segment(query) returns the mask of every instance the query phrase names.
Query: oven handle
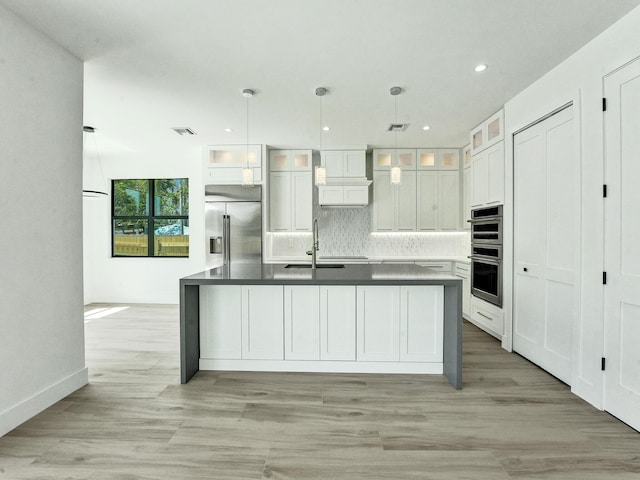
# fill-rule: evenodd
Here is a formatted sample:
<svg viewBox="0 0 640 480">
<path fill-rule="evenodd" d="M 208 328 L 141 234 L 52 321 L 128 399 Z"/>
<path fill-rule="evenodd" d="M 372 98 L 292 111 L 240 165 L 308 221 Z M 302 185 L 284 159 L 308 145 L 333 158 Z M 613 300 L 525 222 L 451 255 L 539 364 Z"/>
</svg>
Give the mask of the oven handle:
<svg viewBox="0 0 640 480">
<path fill-rule="evenodd" d="M 478 255 L 472 255 L 467 257 L 473 261 L 474 260 L 484 261 L 487 263 L 492 263 L 498 265 L 501 263 L 501 259 L 499 257 L 495 257 Z"/>
</svg>

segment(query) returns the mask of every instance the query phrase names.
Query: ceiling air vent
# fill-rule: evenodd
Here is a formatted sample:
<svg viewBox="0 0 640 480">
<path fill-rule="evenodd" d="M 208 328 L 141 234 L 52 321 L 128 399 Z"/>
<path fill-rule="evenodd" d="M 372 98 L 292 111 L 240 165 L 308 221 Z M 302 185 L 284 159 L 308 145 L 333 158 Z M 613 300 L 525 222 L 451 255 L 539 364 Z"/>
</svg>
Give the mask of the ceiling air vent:
<svg viewBox="0 0 640 480">
<path fill-rule="evenodd" d="M 196 135 L 196 133 L 191 129 L 187 127 L 173 127 L 172 130 L 173 130 L 180 135 Z"/>
<path fill-rule="evenodd" d="M 409 126 L 409 123 L 393 123 L 388 127 L 387 131 L 392 132 L 401 132 L 406 131 Z"/>
</svg>

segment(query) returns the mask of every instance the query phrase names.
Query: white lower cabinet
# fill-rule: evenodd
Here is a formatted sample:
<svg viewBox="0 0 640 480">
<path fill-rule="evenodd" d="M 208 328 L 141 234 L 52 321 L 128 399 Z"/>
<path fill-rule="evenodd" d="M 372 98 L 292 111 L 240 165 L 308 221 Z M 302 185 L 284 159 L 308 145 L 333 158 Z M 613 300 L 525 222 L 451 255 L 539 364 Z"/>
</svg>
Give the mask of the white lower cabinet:
<svg viewBox="0 0 640 480">
<path fill-rule="evenodd" d="M 495 337 L 501 339 L 503 334 L 504 328 L 503 312 L 501 308 L 488 303 L 472 295 L 471 300 L 471 311 L 470 318 L 471 322 L 475 324 Z"/>
<path fill-rule="evenodd" d="M 440 286 L 405 286 L 399 287 L 357 286 L 357 359 L 363 361 L 442 362 L 443 346 L 443 307 L 444 289 Z"/>
<path fill-rule="evenodd" d="M 362 361 L 399 361 L 399 356 L 400 293 L 399 287 L 387 286 L 357 286 L 357 360 Z"/>
<path fill-rule="evenodd" d="M 241 287 L 237 285 L 209 285 L 199 287 L 200 297 L 200 354 L 201 358 L 220 359 L 242 359 L 241 320 Z"/>
<path fill-rule="evenodd" d="M 221 369 L 295 371 L 340 371 L 367 372 L 380 371 L 406 373 L 440 373 L 443 360 L 443 323 L 444 287 L 420 285 L 413 286 L 295 285 L 209 285 L 200 287 L 200 360 L 202 369 Z M 366 362 L 379 362 L 379 367 Z"/>
<path fill-rule="evenodd" d="M 320 312 L 319 286 L 292 286 L 286 285 L 284 289 L 284 342 L 285 346 L 284 355 L 285 360 L 320 360 Z"/>
<path fill-rule="evenodd" d="M 283 285 L 242 285 L 242 310 L 241 314 L 242 322 L 242 359 L 284 360 L 283 331 Z"/>
<path fill-rule="evenodd" d="M 356 286 L 351 286 L 319 286 L 320 300 L 320 360 L 351 361 L 356 361 Z"/>
<path fill-rule="evenodd" d="M 444 286 L 402 286 L 400 290 L 400 361 L 417 362 L 443 362 L 443 310 Z"/>
</svg>

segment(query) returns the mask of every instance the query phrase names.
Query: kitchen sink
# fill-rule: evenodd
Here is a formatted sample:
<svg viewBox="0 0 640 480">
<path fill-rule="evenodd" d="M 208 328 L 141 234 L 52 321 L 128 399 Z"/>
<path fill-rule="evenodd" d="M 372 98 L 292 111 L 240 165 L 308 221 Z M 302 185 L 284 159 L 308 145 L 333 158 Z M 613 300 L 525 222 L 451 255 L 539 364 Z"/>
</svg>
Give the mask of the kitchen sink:
<svg viewBox="0 0 640 480">
<path fill-rule="evenodd" d="M 343 264 L 318 264 L 317 263 L 316 268 L 320 269 L 329 268 L 343 268 L 346 266 Z M 309 268 L 309 269 L 313 266 L 310 264 L 288 264 L 283 268 Z"/>
</svg>

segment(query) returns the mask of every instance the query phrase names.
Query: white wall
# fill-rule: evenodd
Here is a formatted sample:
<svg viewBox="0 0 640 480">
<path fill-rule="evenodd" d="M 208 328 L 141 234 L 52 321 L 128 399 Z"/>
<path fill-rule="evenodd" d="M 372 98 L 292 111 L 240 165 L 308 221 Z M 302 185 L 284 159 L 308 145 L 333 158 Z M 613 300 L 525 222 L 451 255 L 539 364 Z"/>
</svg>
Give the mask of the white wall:
<svg viewBox="0 0 640 480">
<path fill-rule="evenodd" d="M 179 300 L 179 278 L 204 270 L 204 193 L 202 169 L 203 145 L 194 145 L 194 141 L 181 142 L 182 138 L 175 134 L 175 138 L 168 141 L 160 141 L 146 150 L 133 152 L 103 150 L 100 157 L 108 197 L 84 199 L 84 219 L 85 223 L 84 240 L 85 265 L 87 269 L 85 280 L 85 304 L 96 302 L 177 304 Z M 125 179 L 130 178 L 188 178 L 190 198 L 190 258 L 111 258 L 111 212 L 110 183 L 112 179 Z M 94 126 L 98 129 L 95 134 L 98 147 L 107 144 L 98 124 Z"/>
<path fill-rule="evenodd" d="M 0 6 L 0 180 L 0 219 L 3 231 L 0 241 L 0 435 L 4 434 L 45 408 L 87 383 L 87 371 L 85 367 L 82 285 L 82 213 L 81 208 L 83 63 Z"/>
<path fill-rule="evenodd" d="M 577 119 L 580 124 L 581 186 L 581 244 L 575 247 L 581 249 L 581 297 L 579 323 L 575 328 L 572 391 L 601 409 L 603 402 L 602 374 L 600 370 L 600 358 L 603 352 L 603 287 L 601 283 L 603 266 L 603 210 L 602 187 L 604 179 L 603 113 L 601 107 L 603 76 L 640 55 L 640 7 L 630 13 L 567 60 L 513 98 L 505 105 L 506 161 L 507 194 L 512 193 L 513 161 L 512 134 L 516 131 L 555 109 L 573 100 Z M 505 285 L 510 286 L 512 279 L 512 251 L 505 248 Z M 509 210 L 505 212 L 505 230 L 512 231 L 512 202 L 508 202 Z M 509 294 L 505 307 L 505 314 L 508 325 L 511 321 L 511 299 Z"/>
</svg>

